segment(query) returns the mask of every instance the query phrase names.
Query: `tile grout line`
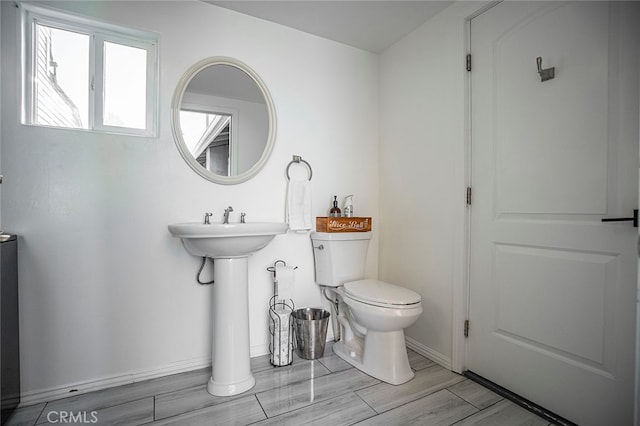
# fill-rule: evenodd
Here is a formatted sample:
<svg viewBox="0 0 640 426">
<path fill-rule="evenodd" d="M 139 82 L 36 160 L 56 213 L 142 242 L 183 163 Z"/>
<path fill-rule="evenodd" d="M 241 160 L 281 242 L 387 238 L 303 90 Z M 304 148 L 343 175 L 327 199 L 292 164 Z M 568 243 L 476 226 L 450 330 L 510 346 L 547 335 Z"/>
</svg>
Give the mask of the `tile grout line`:
<svg viewBox="0 0 640 426">
<path fill-rule="evenodd" d="M 457 384 L 461 382 L 456 382 L 445 387 L 436 389 L 428 393 L 415 398 L 404 402 L 394 407 L 378 412 L 375 408 L 371 407 L 377 414 L 382 414 L 400 407 L 404 406 L 408 404 L 419 400 L 423 398 L 434 394 L 443 390 L 447 390 L 449 392 L 453 394 L 453 392 L 449 391 L 448 388 Z M 377 384 L 368 386 L 365 388 L 357 389 L 354 393 L 363 389 L 364 389 L 378 385 Z M 469 403 L 468 402 L 456 395 L 456 397 L 461 398 L 465 403 Z M 473 407 L 477 409 L 473 404 L 469 404 Z M 379 384 L 384 382 L 380 381 Z M 479 411 L 483 410 L 478 409 Z"/>
<path fill-rule="evenodd" d="M 42 409 L 36 418 L 33 424 L 33 426 L 36 426 L 38 423 L 38 421 L 44 412 L 46 408 L 49 403 L 48 401 L 46 402 L 45 402 L 42 408 Z"/>
<path fill-rule="evenodd" d="M 341 391 L 329 397 L 322 399 L 315 400 L 311 403 L 291 410 L 276 414 L 271 417 L 267 415 L 267 419 L 274 418 L 284 414 L 293 412 L 333 399 L 340 396 L 349 395 L 347 394 L 352 393 L 383 383 L 379 381 L 378 382 L 355 389 Z M 321 378 L 327 378 L 330 376 L 335 375 L 342 374 L 350 370 L 349 369 L 336 372 L 330 372 L 329 374 L 318 377 Z M 285 385 L 289 386 L 306 382 L 312 382 L 318 378 L 309 378 L 304 380 Z M 372 378 L 372 376 L 370 376 L 365 373 L 364 374 Z M 262 391 L 259 393 L 263 393 L 267 391 Z M 354 370 L 359 371 L 355 367 Z M 378 379 L 373 378 L 374 380 L 378 380 Z"/>
<path fill-rule="evenodd" d="M 451 424 L 452 425 L 461 421 L 468 418 L 469 417 L 478 414 L 491 407 L 500 401 L 500 400 L 493 403 L 483 409 L 480 408 L 474 405 L 460 396 L 456 394 L 448 388 L 444 388 L 446 389 L 443 389 L 456 398 L 459 399 L 470 406 L 476 409 L 475 413 L 471 413 L 463 418 Z"/>
<path fill-rule="evenodd" d="M 274 386 L 262 390 L 256 391 L 255 387 L 247 391 L 244 395 L 235 399 L 239 399 L 243 397 L 254 396 L 257 400 L 267 419 L 269 418 L 261 404 L 257 395 L 260 393 L 272 391 L 282 386 L 280 385 L 271 384 Z M 158 396 L 168 395 L 174 392 L 178 392 L 186 390 L 201 389 L 203 385 L 193 386 L 176 391 L 162 393 Z M 312 378 L 301 378 L 287 384 L 290 385 L 297 384 L 314 379 Z M 218 402 L 220 403 L 215 403 L 198 408 L 196 411 L 223 404 L 227 402 Z M 166 418 L 179 416 L 193 411 L 194 410 L 174 413 Z M 324 377 L 336 374 L 325 368 L 329 372 L 317 377 Z M 274 371 L 281 367 L 273 366 L 271 370 Z M 282 367 L 282 368 L 290 368 L 290 366 Z M 263 370 L 259 372 L 269 371 L 270 370 Z"/>
<path fill-rule="evenodd" d="M 356 391 L 353 391 L 354 395 L 358 398 L 366 405 L 373 410 L 376 414 L 374 416 L 368 417 L 371 418 L 372 418 L 380 414 L 377 410 L 368 403 L 361 397 L 357 393 Z M 367 419 L 362 419 L 364 420 L 360 420 L 358 423 L 365 420 Z"/>
<path fill-rule="evenodd" d="M 269 417 L 266 412 L 262 404 L 257 396 L 257 394 L 253 394 L 253 396 L 259 405 L 265 416 L 265 419 L 269 419 Z"/>
<path fill-rule="evenodd" d="M 505 399 L 498 401 L 488 406 L 483 409 L 479 409 L 477 412 L 469 414 L 469 415 L 451 424 L 450 426 L 453 426 L 471 417 L 479 414 L 482 413 L 500 402 L 501 402 Z"/>
<path fill-rule="evenodd" d="M 452 392 L 448 390 L 448 386 L 444 388 L 437 389 L 432 392 L 420 396 L 415 399 L 409 400 L 386 410 L 381 411 L 377 411 L 375 408 L 371 407 L 378 415 L 394 410 L 420 400 L 429 396 L 431 396 L 438 392 L 445 390 L 453 394 Z M 454 394 L 458 398 L 462 400 L 463 402 L 468 403 L 468 402 Z M 468 404 L 473 407 L 477 409 L 478 408 L 471 404 Z M 482 410 L 478 410 L 478 412 Z"/>
<path fill-rule="evenodd" d="M 504 400 L 505 400 L 505 398 L 501 396 L 496 394 L 499 398 L 498 400 L 490 404 L 483 408 L 481 408 L 472 403 L 448 388 L 446 388 L 449 392 L 466 402 L 476 408 L 480 411 L 482 411 L 493 406 L 498 403 Z M 490 390 L 489 389 L 482 387 L 486 390 Z M 464 383 L 464 381 L 462 382 L 458 382 L 460 383 Z"/>
<path fill-rule="evenodd" d="M 177 388 L 170 391 L 162 392 L 161 390 L 159 393 L 152 395 L 155 396 L 160 396 L 193 388 L 200 386 L 202 385 L 200 384 L 196 385 L 191 385 L 184 387 Z M 184 373 L 194 373 L 195 376 L 199 370 L 209 370 L 206 375 L 210 377 L 210 373 L 211 367 L 205 367 L 196 370 L 192 370 Z M 140 381 L 142 382 L 138 382 L 136 383 L 141 383 L 145 381 Z M 206 384 L 206 381 L 202 382 Z M 180 374 L 185 374 L 183 373 L 177 373 Z M 168 376 L 163 376 L 166 377 L 170 377 Z"/>
</svg>

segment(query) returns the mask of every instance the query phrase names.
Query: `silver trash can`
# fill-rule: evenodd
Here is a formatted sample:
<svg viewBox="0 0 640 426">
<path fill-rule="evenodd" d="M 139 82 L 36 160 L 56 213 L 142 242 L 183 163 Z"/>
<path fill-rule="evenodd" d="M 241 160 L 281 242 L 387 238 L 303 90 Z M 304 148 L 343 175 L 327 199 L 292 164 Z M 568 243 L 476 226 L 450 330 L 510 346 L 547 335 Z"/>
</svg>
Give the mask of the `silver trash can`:
<svg viewBox="0 0 640 426">
<path fill-rule="evenodd" d="M 292 315 L 294 330 L 296 338 L 296 352 L 301 358 L 308 359 L 316 359 L 323 356 L 326 339 L 326 335 L 330 314 L 328 311 L 316 308 L 304 308 L 293 311 Z"/>
</svg>

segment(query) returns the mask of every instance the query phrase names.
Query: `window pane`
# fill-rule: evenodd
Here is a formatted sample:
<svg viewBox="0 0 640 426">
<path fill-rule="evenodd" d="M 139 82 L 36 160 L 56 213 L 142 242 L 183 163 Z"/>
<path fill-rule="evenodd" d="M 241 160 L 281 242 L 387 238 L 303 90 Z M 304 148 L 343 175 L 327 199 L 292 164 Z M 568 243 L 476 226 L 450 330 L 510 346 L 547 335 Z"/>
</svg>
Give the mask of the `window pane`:
<svg viewBox="0 0 640 426">
<path fill-rule="evenodd" d="M 204 112 L 195 111 L 181 110 L 180 113 L 180 125 L 185 143 L 187 147 L 194 157 L 200 156 L 205 147 L 198 147 L 198 143 L 205 134 L 212 121 L 216 120 L 218 116 L 217 115 Z"/>
<path fill-rule="evenodd" d="M 35 92 L 33 102 L 33 116 L 36 124 L 76 128 L 88 128 L 89 68 L 89 36 L 87 35 L 36 24 L 36 41 L 34 73 Z"/>
<path fill-rule="evenodd" d="M 104 48 L 105 53 L 104 66 L 105 81 L 104 94 L 104 125 L 142 129 L 146 129 L 146 96 L 147 74 L 147 51 L 144 49 L 121 45 L 105 41 Z"/>
<path fill-rule="evenodd" d="M 180 125 L 185 143 L 190 152 L 196 160 L 199 163 L 205 168 L 212 171 L 217 174 L 229 177 L 230 131 L 231 115 L 220 115 L 211 113 L 185 110 L 180 110 Z"/>
</svg>

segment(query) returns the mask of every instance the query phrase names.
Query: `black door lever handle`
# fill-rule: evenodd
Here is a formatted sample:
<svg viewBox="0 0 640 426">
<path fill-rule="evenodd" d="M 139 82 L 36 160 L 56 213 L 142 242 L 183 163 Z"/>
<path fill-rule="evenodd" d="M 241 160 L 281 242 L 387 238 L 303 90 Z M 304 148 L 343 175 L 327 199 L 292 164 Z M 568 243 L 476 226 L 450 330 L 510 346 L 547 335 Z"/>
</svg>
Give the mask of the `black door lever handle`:
<svg viewBox="0 0 640 426">
<path fill-rule="evenodd" d="M 633 225 L 636 229 L 638 226 L 638 209 L 634 209 L 633 212 L 633 217 L 621 218 L 605 218 L 601 219 L 601 222 L 613 222 L 628 221 L 633 221 Z"/>
</svg>

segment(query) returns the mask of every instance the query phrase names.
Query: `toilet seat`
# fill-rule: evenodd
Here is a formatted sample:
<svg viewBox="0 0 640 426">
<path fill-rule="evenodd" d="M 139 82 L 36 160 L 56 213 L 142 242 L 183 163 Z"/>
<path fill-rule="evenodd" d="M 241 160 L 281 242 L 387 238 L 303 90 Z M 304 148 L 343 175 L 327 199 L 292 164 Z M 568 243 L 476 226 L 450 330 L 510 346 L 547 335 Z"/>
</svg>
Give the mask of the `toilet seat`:
<svg viewBox="0 0 640 426">
<path fill-rule="evenodd" d="M 413 291 L 402 287 L 397 286 L 381 281 L 373 279 L 366 279 L 344 283 L 344 295 L 348 298 L 370 305 L 395 309 L 412 308 L 421 302 L 421 296 Z"/>
</svg>

